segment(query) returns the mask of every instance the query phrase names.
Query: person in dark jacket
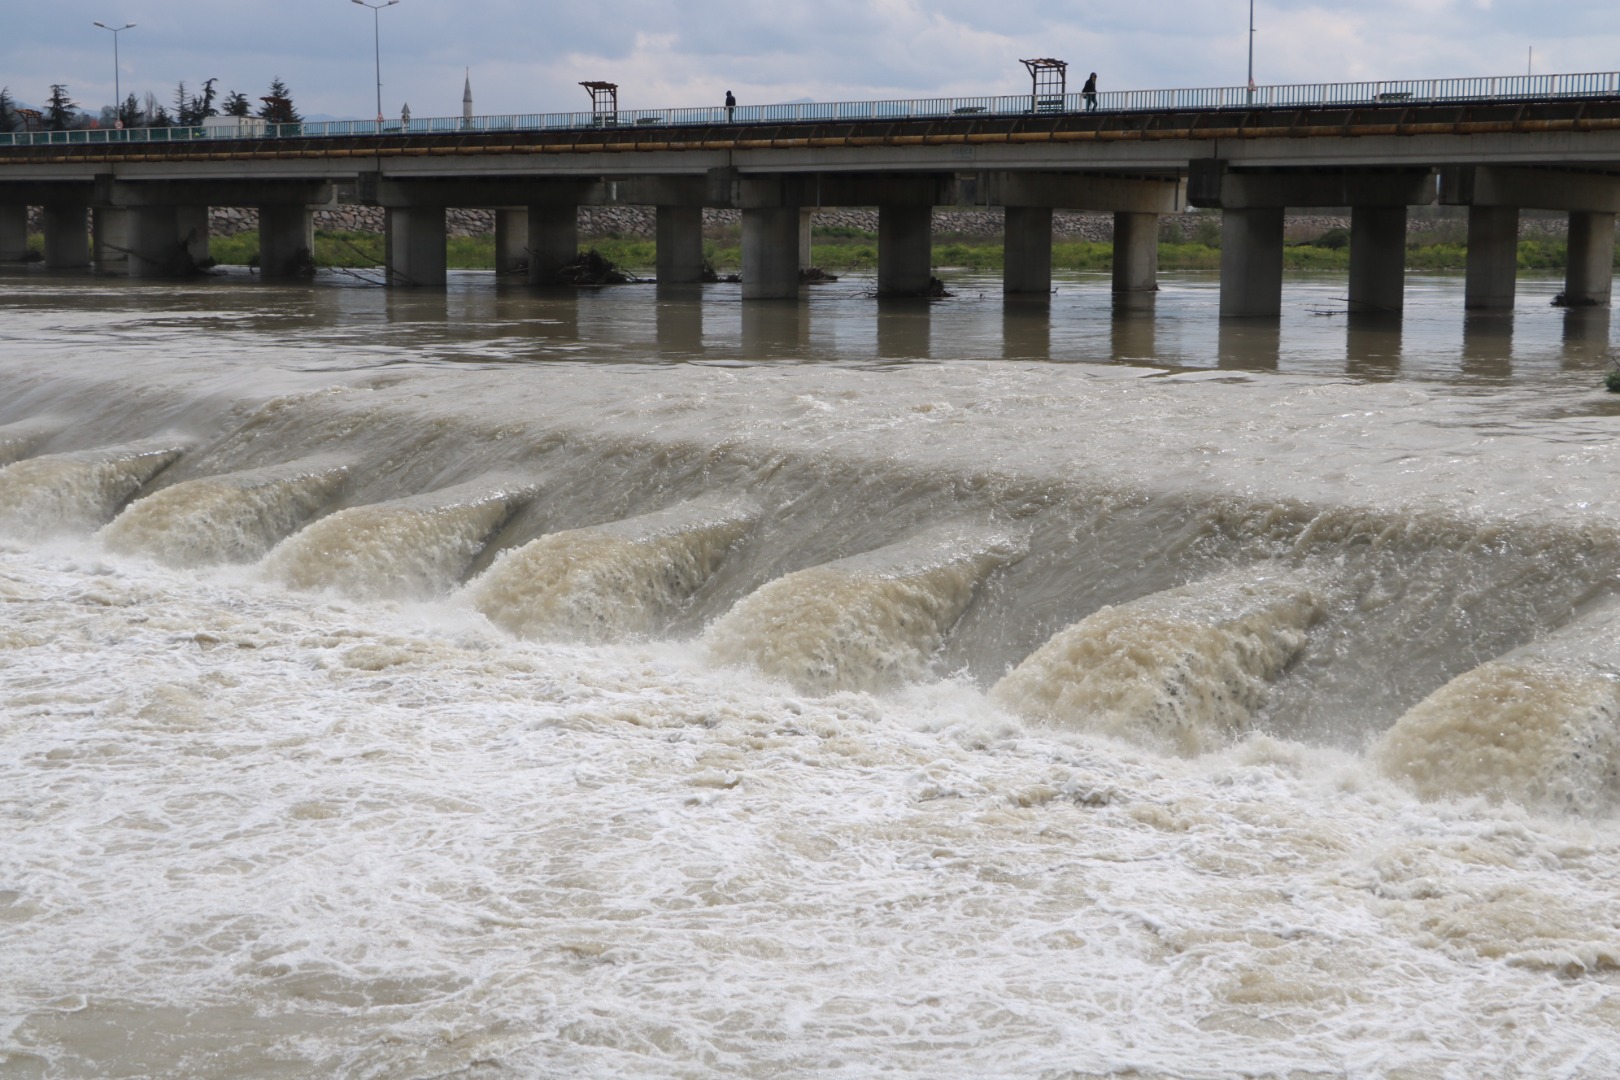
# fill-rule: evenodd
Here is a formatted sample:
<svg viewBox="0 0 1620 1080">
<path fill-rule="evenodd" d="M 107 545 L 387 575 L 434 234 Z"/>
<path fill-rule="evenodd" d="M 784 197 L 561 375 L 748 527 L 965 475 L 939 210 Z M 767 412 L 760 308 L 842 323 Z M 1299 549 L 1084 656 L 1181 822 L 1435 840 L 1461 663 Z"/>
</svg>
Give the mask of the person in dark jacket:
<svg viewBox="0 0 1620 1080">
<path fill-rule="evenodd" d="M 725 99 L 726 116 L 728 123 L 733 121 L 736 104 L 736 100 L 731 90 L 726 90 Z"/>
<path fill-rule="evenodd" d="M 1083 87 L 1082 93 L 1086 103 L 1086 111 L 1094 111 L 1097 107 L 1097 73 L 1092 72 Z"/>
</svg>

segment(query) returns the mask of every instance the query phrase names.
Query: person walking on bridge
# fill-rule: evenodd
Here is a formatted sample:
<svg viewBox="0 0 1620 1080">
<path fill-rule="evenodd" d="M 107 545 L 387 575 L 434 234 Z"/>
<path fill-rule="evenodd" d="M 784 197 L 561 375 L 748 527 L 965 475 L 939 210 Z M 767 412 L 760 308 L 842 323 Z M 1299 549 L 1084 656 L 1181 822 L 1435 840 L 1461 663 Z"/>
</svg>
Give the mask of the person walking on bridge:
<svg viewBox="0 0 1620 1080">
<path fill-rule="evenodd" d="M 727 90 L 725 94 L 725 100 L 726 118 L 728 123 L 733 122 L 736 103 L 736 99 L 731 91 Z"/>
<path fill-rule="evenodd" d="M 1097 107 L 1097 73 L 1091 72 L 1082 89 L 1082 93 L 1086 103 L 1086 111 L 1094 111 Z"/>
</svg>

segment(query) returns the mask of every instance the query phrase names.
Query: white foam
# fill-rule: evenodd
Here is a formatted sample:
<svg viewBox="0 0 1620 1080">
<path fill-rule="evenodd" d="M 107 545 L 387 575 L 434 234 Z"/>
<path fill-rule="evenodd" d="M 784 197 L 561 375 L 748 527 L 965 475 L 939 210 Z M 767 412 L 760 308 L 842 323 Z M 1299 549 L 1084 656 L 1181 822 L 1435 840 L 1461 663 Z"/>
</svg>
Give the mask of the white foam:
<svg viewBox="0 0 1620 1080">
<path fill-rule="evenodd" d="M 174 566 L 252 562 L 262 557 L 274 544 L 307 522 L 342 491 L 351 473 L 348 464 L 321 458 L 195 479 L 179 483 L 137 500 L 99 533 L 110 551 L 140 553 Z"/>
<path fill-rule="evenodd" d="M 710 660 L 718 664 L 747 664 L 811 694 L 842 690 L 883 690 L 922 678 L 931 659 L 991 571 L 1023 556 L 1021 542 L 1005 534 L 968 529 L 943 528 L 870 552 L 792 573 L 768 583 L 742 600 L 711 626 L 703 637 Z"/>
<path fill-rule="evenodd" d="M 1383 770 L 1428 798 L 1472 796 L 1512 800 L 1538 809 L 1593 814 L 1609 812 L 1620 802 L 1620 618 L 1612 609 L 1574 623 L 1559 632 L 1457 676 L 1407 711 L 1377 742 L 1372 757 Z"/>
<path fill-rule="evenodd" d="M 0 469 L 0 532 L 19 538 L 34 540 L 60 534 L 87 533 L 108 520 L 155 475 L 181 457 L 185 447 L 172 442 L 145 442 L 24 459 Z"/>
<path fill-rule="evenodd" d="M 62 429 L 63 425 L 50 417 L 36 417 L 0 426 L 0 466 L 8 465 L 33 454 L 39 446 Z"/>
<path fill-rule="evenodd" d="M 416 599 L 445 594 L 458 584 L 492 535 L 516 509 L 535 496 L 532 485 L 497 476 L 388 502 L 343 509 L 311 525 L 274 549 L 264 563 L 265 574 L 291 587 L 304 590 L 329 589 L 362 598 Z"/>
<path fill-rule="evenodd" d="M 604 642 L 656 633 L 716 572 L 731 549 L 756 526 L 758 509 L 742 502 L 698 500 L 646 515 L 597 526 L 551 534 L 504 554 L 469 587 L 465 598 L 499 626 L 526 638 Z"/>
<path fill-rule="evenodd" d="M 1251 724 L 1266 700 L 1270 683 L 1306 644 L 1308 629 L 1322 614 L 1317 588 L 1306 578 L 1289 573 L 1268 575 L 1263 567 L 1249 568 L 1102 609 L 1053 636 L 994 686 L 992 698 L 1018 713 L 1055 724 L 1132 740 L 1162 751 L 1190 754 L 1208 752 Z"/>
</svg>

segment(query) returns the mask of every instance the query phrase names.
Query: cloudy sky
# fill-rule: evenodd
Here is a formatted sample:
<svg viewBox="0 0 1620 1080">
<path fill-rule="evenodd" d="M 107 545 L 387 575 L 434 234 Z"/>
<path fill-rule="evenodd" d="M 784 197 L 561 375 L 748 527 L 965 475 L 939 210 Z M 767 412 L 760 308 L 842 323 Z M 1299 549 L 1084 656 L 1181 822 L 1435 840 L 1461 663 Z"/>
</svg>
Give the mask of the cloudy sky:
<svg viewBox="0 0 1620 1080">
<path fill-rule="evenodd" d="M 21 102 L 41 103 L 52 83 L 65 83 L 73 99 L 92 112 L 113 101 L 114 37 L 92 23 L 138 24 L 118 37 L 121 91 L 152 92 L 167 103 L 181 79 L 192 89 L 210 77 L 255 99 L 279 76 L 305 116 L 370 117 L 375 113 L 374 18 L 380 19 L 384 111 L 394 116 L 406 102 L 415 117 L 460 115 L 463 73 L 469 70 L 480 115 L 589 108 L 580 79 L 616 81 L 624 109 L 713 104 L 730 88 L 743 103 L 1017 93 L 1028 87 L 1020 58 L 1049 56 L 1067 60 L 1079 76 L 1096 69 L 1103 90 L 1240 84 L 1246 79 L 1249 0 L 798 0 L 404 0 L 376 15 L 348 0 L 0 0 L 0 80 Z M 1258 83 L 1519 74 L 1532 62 L 1537 73 L 1620 70 L 1620 5 L 1613 0 L 1381 0 L 1255 0 L 1255 70 Z"/>
</svg>

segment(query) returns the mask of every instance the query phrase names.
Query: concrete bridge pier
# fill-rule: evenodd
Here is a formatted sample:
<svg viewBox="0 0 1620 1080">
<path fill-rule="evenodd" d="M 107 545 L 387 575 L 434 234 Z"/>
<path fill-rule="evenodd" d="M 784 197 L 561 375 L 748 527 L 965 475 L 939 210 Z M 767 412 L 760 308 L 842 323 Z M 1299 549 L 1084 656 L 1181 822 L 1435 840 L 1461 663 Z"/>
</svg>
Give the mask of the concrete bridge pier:
<svg viewBox="0 0 1620 1080">
<path fill-rule="evenodd" d="M 1219 313 L 1221 317 L 1279 317 L 1281 310 L 1282 261 L 1284 244 L 1284 207 L 1223 209 L 1221 243 Z"/>
<path fill-rule="evenodd" d="M 272 204 L 259 206 L 259 269 L 261 280 L 273 282 L 291 280 L 306 276 L 313 265 L 314 231 L 314 211 L 306 206 Z"/>
<path fill-rule="evenodd" d="M 129 210 L 120 207 L 98 206 L 92 212 L 93 267 L 96 271 L 104 273 L 128 273 L 131 222 Z"/>
<path fill-rule="evenodd" d="M 209 259 L 209 207 L 205 205 L 183 204 L 176 207 L 177 235 L 194 265 L 201 265 Z"/>
<path fill-rule="evenodd" d="M 1518 207 L 1474 205 L 1470 207 L 1468 216 L 1465 291 L 1465 308 L 1472 310 L 1511 310 L 1515 303 L 1519 214 Z"/>
<path fill-rule="evenodd" d="M 447 283 L 447 232 L 445 208 L 441 206 L 414 206 L 388 207 L 385 212 L 386 279 L 389 286 L 441 287 Z"/>
<path fill-rule="evenodd" d="M 27 257 L 28 223 L 28 205 L 0 205 L 0 263 L 23 262 Z"/>
<path fill-rule="evenodd" d="M 1400 311 L 1403 302 L 1406 207 L 1433 202 L 1436 190 L 1433 171 L 1426 167 L 1375 168 L 1302 171 L 1271 169 L 1235 170 L 1225 161 L 1206 159 L 1189 163 L 1189 201 L 1194 205 L 1223 210 L 1220 313 L 1224 317 L 1256 316 L 1274 318 L 1280 315 L 1285 208 L 1346 207 L 1352 208 L 1351 307 L 1364 310 Z"/>
<path fill-rule="evenodd" d="M 1408 213 L 1406 206 L 1352 206 L 1348 297 L 1350 312 L 1396 313 L 1403 310 L 1407 223 Z"/>
<path fill-rule="evenodd" d="M 77 269 L 91 266 L 91 253 L 89 237 L 89 208 L 83 204 L 46 205 L 43 210 L 44 244 L 44 264 L 53 269 Z"/>
<path fill-rule="evenodd" d="M 1441 201 L 1469 207 L 1466 307 L 1473 310 L 1507 310 L 1513 306 L 1518 224 L 1521 208 L 1568 211 L 1570 218 L 1565 296 L 1576 305 L 1609 304 L 1611 296 L 1615 214 L 1620 210 L 1620 178 L 1605 174 L 1560 169 L 1507 166 L 1452 166 L 1441 170 Z"/>
<path fill-rule="evenodd" d="M 800 286 L 799 275 L 800 208 L 796 206 L 746 207 L 742 211 L 741 261 L 742 295 L 744 300 L 797 298 Z"/>
<path fill-rule="evenodd" d="M 1050 295 L 1052 275 L 1051 269 L 1053 208 L 1049 207 L 1029 206 L 1007 206 L 1004 211 L 1004 293 L 1009 296 Z"/>
<path fill-rule="evenodd" d="M 1566 303 L 1573 306 L 1609 305 L 1612 293 L 1616 214 L 1612 212 L 1590 211 L 1572 211 L 1569 216 L 1565 292 Z"/>
<path fill-rule="evenodd" d="M 1115 308 L 1122 311 L 1153 307 L 1157 291 L 1159 213 L 1116 211 L 1114 215 L 1113 248 L 1113 293 Z"/>
<path fill-rule="evenodd" d="M 656 209 L 656 278 L 659 284 L 679 285 L 700 283 L 702 279 L 703 259 L 703 219 L 701 206 L 675 205 L 658 205 Z"/>
<path fill-rule="evenodd" d="M 495 266 L 497 276 L 510 277 L 521 271 L 526 274 L 529 261 L 527 251 L 529 224 L 528 211 L 526 207 L 497 208 L 494 212 Z"/>
<path fill-rule="evenodd" d="M 879 206 L 879 230 L 877 292 L 880 297 L 912 297 L 927 295 L 932 278 L 932 205 L 891 205 Z M 1047 263 L 1049 275 L 1049 251 Z"/>
<path fill-rule="evenodd" d="M 529 284 L 548 286 L 561 284 L 561 270 L 579 256 L 578 207 L 572 203 L 549 203 L 528 206 L 528 232 Z"/>
<path fill-rule="evenodd" d="M 128 276 L 135 278 L 157 278 L 177 276 L 189 270 L 189 252 L 179 227 L 180 217 L 176 206 L 142 206 L 129 209 L 128 256 Z"/>
</svg>

